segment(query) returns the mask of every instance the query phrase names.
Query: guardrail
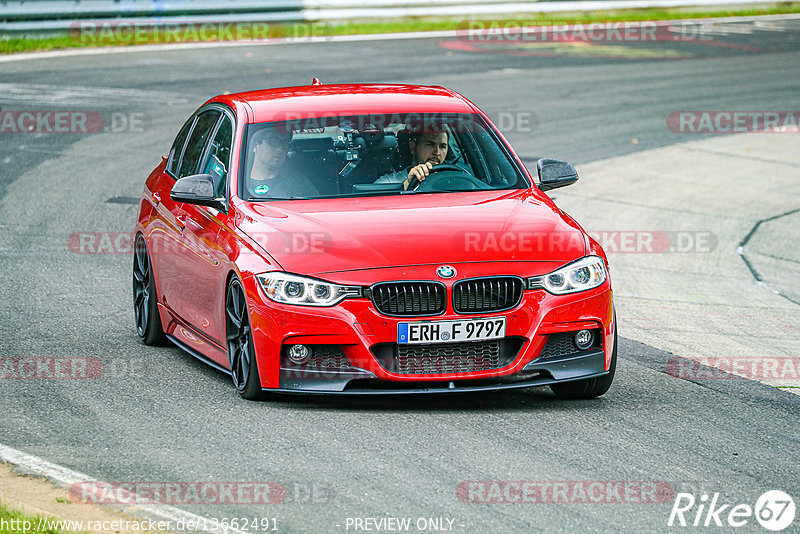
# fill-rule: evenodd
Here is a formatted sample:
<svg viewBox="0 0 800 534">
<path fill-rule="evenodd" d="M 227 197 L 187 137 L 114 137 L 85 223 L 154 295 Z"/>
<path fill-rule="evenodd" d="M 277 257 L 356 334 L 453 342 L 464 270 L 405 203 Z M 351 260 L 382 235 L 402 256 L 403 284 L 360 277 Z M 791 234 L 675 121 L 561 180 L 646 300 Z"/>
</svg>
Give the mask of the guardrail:
<svg viewBox="0 0 800 534">
<path fill-rule="evenodd" d="M 173 23 L 178 24 L 191 24 L 209 22 L 282 22 L 321 21 L 374 18 L 464 16 L 495 15 L 656 7 L 717 6 L 729 6 L 733 4 L 751 4 L 754 0 L 581 0 L 565 1 L 449 0 L 122 0 L 0 0 L 0 33 L 39 33 L 65 31 L 80 21 L 125 20 L 143 26 Z"/>
</svg>

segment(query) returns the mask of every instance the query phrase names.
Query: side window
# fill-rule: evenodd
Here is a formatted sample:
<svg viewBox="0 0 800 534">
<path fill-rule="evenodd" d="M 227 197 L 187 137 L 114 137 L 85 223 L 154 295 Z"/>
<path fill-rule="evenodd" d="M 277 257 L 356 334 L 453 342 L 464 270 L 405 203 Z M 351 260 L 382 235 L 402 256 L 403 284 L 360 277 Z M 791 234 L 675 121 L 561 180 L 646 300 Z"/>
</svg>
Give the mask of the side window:
<svg viewBox="0 0 800 534">
<path fill-rule="evenodd" d="M 166 169 L 173 176 L 177 175 L 177 171 L 185 142 L 195 118 L 193 115 L 183 126 L 177 135 L 170 151 L 169 160 Z"/>
<path fill-rule="evenodd" d="M 215 195 L 217 198 L 224 197 L 227 182 L 231 151 L 233 130 L 233 125 L 231 120 L 228 116 L 223 114 L 221 121 L 212 139 L 207 153 L 200 167 L 200 173 L 210 174 L 214 178 L 215 190 Z"/>
<path fill-rule="evenodd" d="M 495 187 L 506 187 L 517 183 L 522 179 L 509 158 L 504 155 L 499 144 L 493 140 L 488 131 L 483 130 L 474 134 L 475 140 L 483 157 L 482 161 L 489 173 L 488 182 Z"/>
<path fill-rule="evenodd" d="M 211 110 L 201 113 L 198 117 L 187 143 L 182 157 L 178 174 L 179 178 L 197 173 L 198 164 L 208 137 L 215 125 L 221 113 L 215 110 Z"/>
<path fill-rule="evenodd" d="M 469 163 L 465 161 L 462 154 L 463 152 L 459 144 L 459 140 L 457 132 L 457 129 L 450 125 L 443 125 L 448 134 L 448 152 L 444 162 L 442 163 L 452 164 L 456 164 L 464 168 L 474 174 Z"/>
</svg>

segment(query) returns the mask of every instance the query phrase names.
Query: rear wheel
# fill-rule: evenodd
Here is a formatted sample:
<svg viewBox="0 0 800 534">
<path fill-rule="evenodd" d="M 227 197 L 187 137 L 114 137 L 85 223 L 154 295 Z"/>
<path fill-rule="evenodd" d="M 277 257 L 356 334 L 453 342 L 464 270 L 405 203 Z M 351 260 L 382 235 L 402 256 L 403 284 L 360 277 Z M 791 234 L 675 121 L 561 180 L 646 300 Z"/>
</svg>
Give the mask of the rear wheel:
<svg viewBox="0 0 800 534">
<path fill-rule="evenodd" d="M 614 379 L 617 356 L 617 341 L 616 318 L 614 320 L 615 331 L 614 336 L 614 345 L 610 365 L 609 372 L 605 375 L 599 377 L 559 384 L 550 385 L 551 389 L 558 398 L 569 399 L 585 399 L 594 398 L 602 395 L 608 391 Z"/>
<path fill-rule="evenodd" d="M 231 374 L 234 385 L 241 396 L 249 400 L 258 400 L 261 396 L 261 387 L 258 372 L 251 330 L 244 289 L 239 279 L 235 277 L 230 280 L 227 293 L 225 308 L 227 349 Z"/>
<path fill-rule="evenodd" d="M 167 340 L 163 331 L 157 304 L 157 297 L 152 266 L 144 237 L 140 233 L 136 239 L 135 243 L 133 269 L 133 299 L 137 333 L 144 344 L 158 346 L 167 344 Z"/>
</svg>

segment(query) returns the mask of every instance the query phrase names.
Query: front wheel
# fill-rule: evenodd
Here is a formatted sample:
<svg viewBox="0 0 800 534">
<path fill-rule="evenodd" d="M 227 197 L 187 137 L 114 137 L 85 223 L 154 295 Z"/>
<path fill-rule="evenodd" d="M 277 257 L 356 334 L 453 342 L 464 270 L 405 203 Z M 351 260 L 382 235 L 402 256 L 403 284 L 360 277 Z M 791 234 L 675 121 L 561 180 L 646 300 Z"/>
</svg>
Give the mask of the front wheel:
<svg viewBox="0 0 800 534">
<path fill-rule="evenodd" d="M 157 296 L 152 266 L 144 237 L 139 233 L 135 242 L 133 268 L 133 301 L 138 337 L 147 345 L 161 346 L 167 344 L 167 340 L 163 331 L 157 304 Z"/>
<path fill-rule="evenodd" d="M 238 278 L 234 277 L 229 283 L 225 305 L 227 349 L 232 380 L 240 396 L 249 400 L 257 400 L 262 396 L 260 383 L 244 289 Z"/>
<path fill-rule="evenodd" d="M 566 399 L 585 399 L 594 398 L 602 395 L 608 391 L 614 379 L 617 356 L 617 325 L 615 318 L 614 323 L 615 330 L 614 337 L 614 345 L 608 374 L 599 377 L 559 384 L 549 385 L 556 397 Z"/>
</svg>

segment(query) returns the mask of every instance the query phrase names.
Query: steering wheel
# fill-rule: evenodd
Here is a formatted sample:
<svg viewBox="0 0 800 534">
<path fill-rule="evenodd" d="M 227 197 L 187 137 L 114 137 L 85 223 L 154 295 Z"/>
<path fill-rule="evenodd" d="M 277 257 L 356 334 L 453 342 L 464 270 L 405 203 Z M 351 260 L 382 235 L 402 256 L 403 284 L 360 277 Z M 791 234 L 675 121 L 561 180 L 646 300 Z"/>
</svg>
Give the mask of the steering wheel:
<svg viewBox="0 0 800 534">
<path fill-rule="evenodd" d="M 433 191 L 437 190 L 439 186 L 447 182 L 446 189 L 468 189 L 472 190 L 483 189 L 487 189 L 487 184 L 471 175 L 469 171 L 461 167 L 450 164 L 437 164 L 430 169 L 428 177 L 421 182 L 415 176 L 410 180 L 407 190 L 426 191 Z M 433 173 L 447 171 L 464 173 L 464 176 L 449 176 L 441 175 L 433 177 Z"/>
</svg>

